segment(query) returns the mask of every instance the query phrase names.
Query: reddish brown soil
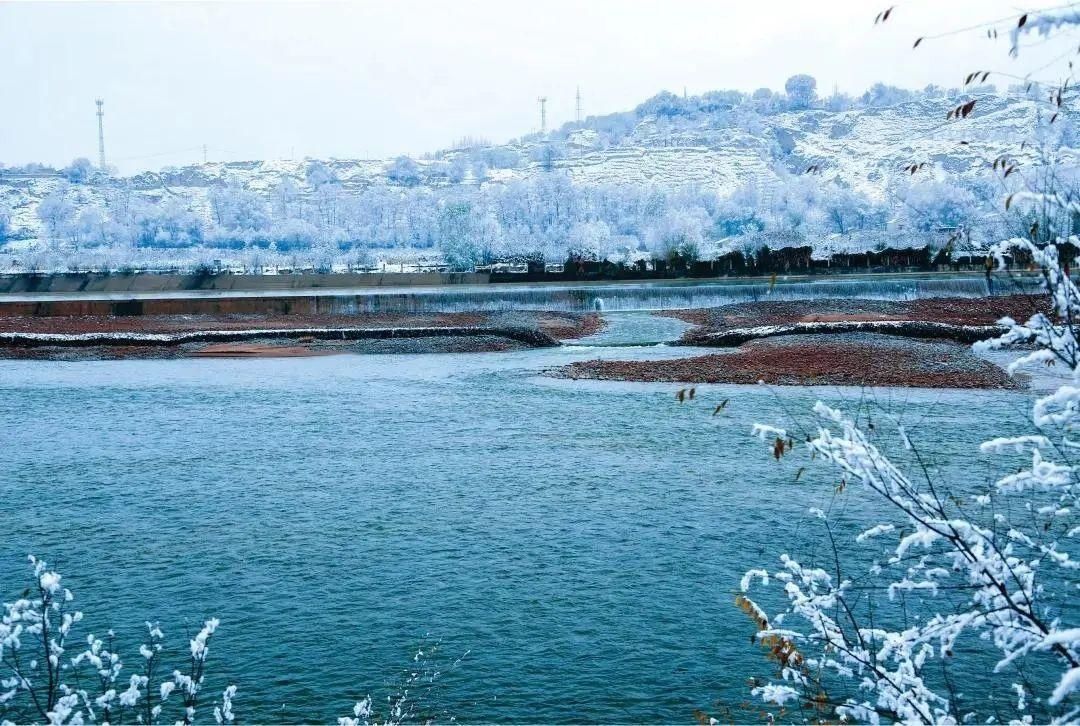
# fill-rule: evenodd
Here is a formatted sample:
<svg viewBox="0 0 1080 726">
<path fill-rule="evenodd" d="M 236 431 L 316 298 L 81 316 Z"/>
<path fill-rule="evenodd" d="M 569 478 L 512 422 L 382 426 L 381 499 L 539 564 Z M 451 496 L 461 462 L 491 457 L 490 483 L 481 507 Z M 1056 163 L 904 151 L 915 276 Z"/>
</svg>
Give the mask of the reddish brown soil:
<svg viewBox="0 0 1080 726">
<path fill-rule="evenodd" d="M 602 316 L 596 313 L 583 313 L 538 312 L 533 314 L 536 319 L 536 326 L 542 331 L 556 339 L 560 340 L 581 338 L 598 333 L 605 328 L 606 324 Z"/>
<path fill-rule="evenodd" d="M 256 328 L 345 327 L 446 327 L 483 325 L 488 317 L 477 313 L 404 314 L 375 313 L 350 316 L 342 315 L 287 315 L 265 316 L 230 315 L 125 316 L 21 317 L 0 317 L 0 332 L 71 333 L 98 332 L 138 332 L 161 333 L 203 330 L 239 330 Z"/>
<path fill-rule="evenodd" d="M 744 303 L 716 308 L 661 311 L 655 314 L 676 318 L 711 331 L 752 326 L 824 321 L 914 320 L 974 325 L 994 323 L 1005 316 L 1024 321 L 1036 312 L 1048 312 L 1048 301 L 1045 295 L 1013 295 L 1009 296 L 976 298 L 930 298 L 911 301 L 885 301 L 861 299 L 833 299 L 794 301 L 773 301 Z"/>
<path fill-rule="evenodd" d="M 514 324 L 536 327 L 554 337 L 564 339 L 584 337 L 600 331 L 605 326 L 602 317 L 595 313 L 536 312 L 492 313 L 462 312 L 426 314 L 369 313 L 354 315 L 286 315 L 264 316 L 232 315 L 111 316 L 36 317 L 30 316 L 0 317 L 0 332 L 69 333 L 102 332 L 136 332 L 161 333 L 203 330 L 239 330 L 257 328 L 267 329 L 313 327 L 462 327 L 501 323 L 495 319 L 512 315 Z"/>
<path fill-rule="evenodd" d="M 228 343 L 206 345 L 191 354 L 196 357 L 236 358 L 271 357 L 302 357 L 328 354 L 330 351 L 321 350 L 317 351 L 304 346 Z"/>
<path fill-rule="evenodd" d="M 593 360 L 574 363 L 548 372 L 557 378 L 653 382 L 716 383 L 798 385 L 887 386 L 935 388 L 1014 388 L 1018 386 L 1002 369 L 973 355 L 966 346 L 952 343 L 904 340 L 874 335 L 840 335 L 828 337 L 800 336 L 752 341 L 729 353 L 668 360 L 636 361 Z"/>
</svg>

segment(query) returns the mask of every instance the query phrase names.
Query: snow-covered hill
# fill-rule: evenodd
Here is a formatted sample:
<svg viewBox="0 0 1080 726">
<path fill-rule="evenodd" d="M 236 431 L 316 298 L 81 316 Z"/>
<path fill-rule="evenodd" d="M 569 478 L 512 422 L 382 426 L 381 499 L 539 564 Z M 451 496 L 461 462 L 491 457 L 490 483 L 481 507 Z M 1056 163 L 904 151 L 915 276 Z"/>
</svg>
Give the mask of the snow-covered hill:
<svg viewBox="0 0 1080 726">
<path fill-rule="evenodd" d="M 691 188 L 706 217 L 700 224 L 702 240 L 715 242 L 729 233 L 709 199 L 722 200 L 742 189 L 755 189 L 754 205 L 769 207 L 782 183 L 811 169 L 819 185 L 850 191 L 878 208 L 882 220 L 897 216 L 897 191 L 912 184 L 906 165 L 926 163 L 918 178 L 943 178 L 963 187 L 987 186 L 989 161 L 1004 153 L 1024 161 L 1021 142 L 1032 137 L 1046 118 L 1038 103 L 1022 95 L 983 95 L 969 118 L 946 120 L 957 98 L 919 96 L 909 102 L 836 111 L 820 109 L 756 113 L 745 104 L 679 114 L 642 111 L 586 120 L 543 136 L 536 134 L 498 146 L 469 146 L 438 152 L 417 160 L 293 160 L 214 162 L 123 177 L 94 176 L 74 184 L 59 172 L 0 169 L 0 210 L 8 209 L 8 250 L 34 245 L 33 240 L 65 236 L 59 223 L 49 225 L 49 205 L 59 204 L 72 225 L 86 209 L 101 210 L 90 222 L 102 224 L 101 233 L 85 237 L 83 246 L 108 244 L 122 234 L 108 223 L 149 205 L 187 212 L 187 223 L 246 230 L 246 245 L 270 239 L 287 222 L 307 225 L 305 235 L 337 224 L 332 240 L 343 248 L 376 236 L 370 229 L 407 222 L 411 229 L 384 240 L 368 239 L 373 248 L 390 245 L 439 246 L 447 233 L 445 219 L 418 222 L 415 218 L 440 215 L 449 202 L 465 199 L 478 216 L 476 197 L 483 193 L 489 220 L 470 220 L 469 237 L 477 225 L 488 224 L 490 237 L 537 234 L 529 217 L 511 219 L 489 199 L 520 184 L 542 184 L 530 193 L 530 214 L 552 201 L 542 179 L 560 175 L 576 190 L 631 187 L 643 198 L 657 189 L 671 195 Z M 626 212 L 597 212 L 566 219 L 559 242 L 574 246 L 574 230 L 596 218 L 606 225 L 605 239 L 646 247 L 645 217 L 626 223 Z M 262 199 L 267 211 L 252 222 L 222 220 L 222 190 L 243 190 Z M 338 219 L 372 216 L 372 194 L 393 200 L 395 192 L 418 199 L 435 198 L 431 211 L 395 210 L 368 224 Z M 163 248 L 184 245 L 158 231 Z M 670 200 L 656 218 L 673 215 Z M 192 234 L 200 245 L 213 235 Z M 153 234 L 137 245 L 153 246 Z M 641 207 L 645 202 L 625 203 L 627 209 Z"/>
</svg>

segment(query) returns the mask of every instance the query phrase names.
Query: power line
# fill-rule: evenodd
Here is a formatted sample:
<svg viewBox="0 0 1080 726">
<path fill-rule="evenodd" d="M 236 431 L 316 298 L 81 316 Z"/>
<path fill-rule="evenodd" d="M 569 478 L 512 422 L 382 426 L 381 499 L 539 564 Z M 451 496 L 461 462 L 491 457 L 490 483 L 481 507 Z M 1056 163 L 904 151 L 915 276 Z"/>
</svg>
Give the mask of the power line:
<svg viewBox="0 0 1080 726">
<path fill-rule="evenodd" d="M 967 32 L 992 27 L 1006 22 L 1015 20 L 1025 13 L 1021 11 L 992 20 L 985 21 L 961 28 L 954 29 L 935 34 L 925 35 L 920 38 L 921 41 L 935 40 L 948 37 Z M 1043 13 L 1066 9 L 1071 9 L 1078 6 L 1077 2 L 1063 4 L 1040 9 L 1034 12 Z"/>
<path fill-rule="evenodd" d="M 168 156 L 174 156 L 191 152 L 198 152 L 202 147 L 197 146 L 148 154 L 117 158 L 116 161 L 131 161 Z"/>
</svg>

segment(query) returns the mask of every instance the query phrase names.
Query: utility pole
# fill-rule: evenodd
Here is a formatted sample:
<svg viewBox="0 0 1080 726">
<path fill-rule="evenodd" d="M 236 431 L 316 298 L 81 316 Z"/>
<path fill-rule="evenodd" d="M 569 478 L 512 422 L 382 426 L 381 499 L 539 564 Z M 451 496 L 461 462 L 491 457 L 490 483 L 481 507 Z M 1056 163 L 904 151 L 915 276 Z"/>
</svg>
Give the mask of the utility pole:
<svg viewBox="0 0 1080 726">
<path fill-rule="evenodd" d="M 576 109 L 575 118 L 576 122 L 580 124 L 582 120 L 582 98 L 580 89 L 580 85 L 576 88 L 575 105 L 575 111 Z"/>
<path fill-rule="evenodd" d="M 548 99 L 545 95 L 537 98 L 540 107 L 541 129 L 541 134 L 546 133 L 546 104 Z"/>
<path fill-rule="evenodd" d="M 207 162 L 208 157 L 207 152 L 207 145 L 203 143 L 202 147 L 203 159 L 204 166 Z"/>
<path fill-rule="evenodd" d="M 99 153 L 99 166 L 102 171 L 106 171 L 106 163 L 104 139 L 103 126 L 103 118 L 104 114 L 103 109 L 103 99 L 96 99 L 97 112 L 96 113 L 98 119 Z"/>
</svg>

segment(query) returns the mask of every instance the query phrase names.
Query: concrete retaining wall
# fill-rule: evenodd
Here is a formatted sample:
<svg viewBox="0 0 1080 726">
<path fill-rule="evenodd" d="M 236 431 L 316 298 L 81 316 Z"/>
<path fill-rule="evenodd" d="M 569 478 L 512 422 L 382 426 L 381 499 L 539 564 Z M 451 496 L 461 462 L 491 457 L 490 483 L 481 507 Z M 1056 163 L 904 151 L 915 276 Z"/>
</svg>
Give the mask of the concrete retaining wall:
<svg viewBox="0 0 1080 726">
<path fill-rule="evenodd" d="M 39 317 L 176 315 L 354 315 L 364 311 L 378 312 L 382 310 L 397 313 L 411 311 L 410 296 L 405 293 L 387 296 L 355 295 L 259 296 L 194 298 L 187 297 L 116 300 L 87 300 L 5 301 L 0 296 L 0 317 L 30 316 Z"/>
<path fill-rule="evenodd" d="M 490 275 L 477 273 L 397 273 L 363 274 L 357 273 L 319 274 L 255 275 L 212 274 L 201 275 L 145 274 L 58 273 L 54 274 L 16 274 L 0 275 L 0 293 L 54 293 L 96 292 L 107 293 L 142 292 L 168 292 L 190 290 L 279 291 L 279 290 L 453 285 L 458 284 L 487 284 Z"/>
</svg>

